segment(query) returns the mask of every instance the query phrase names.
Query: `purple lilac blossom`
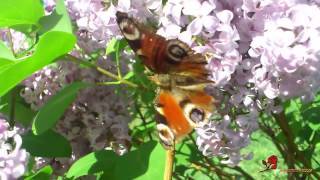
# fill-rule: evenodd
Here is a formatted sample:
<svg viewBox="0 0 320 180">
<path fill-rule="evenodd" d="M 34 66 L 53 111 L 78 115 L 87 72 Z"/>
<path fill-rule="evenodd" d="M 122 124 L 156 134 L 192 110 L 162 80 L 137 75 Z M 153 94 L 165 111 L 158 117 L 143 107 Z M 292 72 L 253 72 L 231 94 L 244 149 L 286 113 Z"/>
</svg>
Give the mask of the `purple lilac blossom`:
<svg viewBox="0 0 320 180">
<path fill-rule="evenodd" d="M 48 163 L 52 165 L 58 174 L 62 174 L 72 163 L 76 159 L 92 151 L 110 147 L 119 154 L 125 153 L 128 149 L 130 145 L 131 138 L 128 134 L 128 123 L 130 119 L 128 110 L 129 102 L 125 100 L 124 96 L 121 97 L 115 94 L 115 88 L 107 86 L 102 86 L 84 90 L 80 92 L 78 98 L 65 113 L 56 126 L 56 130 L 65 136 L 70 141 L 73 148 L 73 153 L 72 158 L 61 158 L 51 159 L 37 158 L 38 168 Z M 161 1 L 138 2 L 123 1 L 119 1 L 119 7 L 115 8 L 112 4 L 107 8 L 102 0 L 91 1 L 87 0 L 78 1 L 72 0 L 67 0 L 66 3 L 71 19 L 75 22 L 75 30 L 78 37 L 77 46 L 70 54 L 83 59 L 89 57 L 92 52 L 104 52 L 107 43 L 114 37 L 120 37 L 120 32 L 115 20 L 115 13 L 117 9 L 127 10 L 124 8 L 134 7 L 141 9 L 148 7 L 145 11 L 136 10 L 131 12 L 140 17 L 145 18 L 147 14 L 151 17 L 151 11 L 159 11 L 161 8 Z M 65 85 L 75 81 L 96 82 L 105 82 L 111 80 L 91 69 L 84 69 L 70 62 L 58 62 L 56 66 L 48 66 L 37 72 L 32 76 L 24 81 L 25 88 L 20 94 L 31 106 L 34 110 L 38 110 L 49 98 L 57 92 Z M 102 54 L 97 61 L 97 65 L 113 72 L 116 66 L 108 57 Z M 48 5 L 50 12 L 55 6 L 54 1 L 48 1 L 44 5 Z M 121 72 L 124 73 L 128 71 L 127 63 L 122 63 Z M 133 58 L 132 53 L 124 53 L 122 57 L 123 59 Z M 127 93 L 121 90 L 122 94 Z"/>
<path fill-rule="evenodd" d="M 22 142 L 21 136 L 18 134 L 22 134 L 22 129 L 16 126 L 12 128 L 9 128 L 9 125 L 5 119 L 0 114 L 0 179 L 3 180 L 12 180 L 17 179 L 23 175 L 26 171 L 29 157 L 28 151 L 27 153 L 26 150 L 21 148 Z"/>
<path fill-rule="evenodd" d="M 127 109 L 129 105 L 123 96 L 121 97 L 114 93 L 116 89 L 109 86 L 100 86 L 81 90 L 76 100 L 67 110 L 62 118 L 58 122 L 56 126 L 56 130 L 67 138 L 71 143 L 73 151 L 73 155 L 71 159 L 65 158 L 55 158 L 55 170 L 61 169 L 61 173 L 69 167 L 73 161 L 86 154 L 92 151 L 106 148 L 113 145 L 113 149 L 120 154 L 124 152 L 122 147 L 129 148 L 131 139 L 128 133 L 128 123 L 130 119 L 129 113 Z M 38 110 L 49 98 L 60 90 L 64 85 L 77 81 L 83 81 L 92 83 L 97 82 L 105 82 L 111 80 L 92 69 L 79 68 L 75 63 L 61 61 L 57 63 L 57 66 L 49 66 L 39 71 L 24 81 L 25 88 L 21 91 L 21 95 L 31 106 L 34 110 Z M 100 62 L 97 63 L 102 67 L 108 68 L 110 65 L 106 61 Z M 44 161 L 48 163 L 52 163 L 52 159 L 44 159 L 37 165 L 42 166 Z M 122 94 L 126 94 L 123 90 Z"/>
<path fill-rule="evenodd" d="M 255 0 L 231 0 L 227 1 L 217 0 L 201 0 L 169 1 L 164 6 L 164 17 L 160 18 L 160 28 L 158 33 L 168 38 L 178 38 L 191 45 L 196 52 L 203 53 L 209 60 L 208 67 L 211 71 L 211 79 L 216 83 L 207 89 L 221 105 L 216 111 L 223 117 L 232 117 L 238 127 L 234 128 L 229 127 L 226 118 L 222 118 L 219 122 L 211 122 L 196 129 L 198 136 L 197 143 L 201 151 L 206 155 L 218 155 L 227 159 L 223 162 L 234 166 L 244 157 L 240 153 L 240 149 L 248 145 L 250 134 L 258 128 L 257 122 L 259 110 L 269 114 L 281 112 L 282 108 L 274 103 L 274 99 L 286 100 L 295 97 L 299 97 L 306 101 L 312 100 L 320 87 L 319 81 L 320 75 L 318 69 L 320 65 L 319 60 L 320 46 L 315 45 L 320 39 L 319 22 L 319 11 L 318 1 L 290 0 L 271 0 L 267 1 Z M 181 33 L 194 35 L 188 41 L 178 37 Z M 232 144 L 237 144 L 239 149 L 235 148 Z M 223 133 L 224 138 L 220 139 Z M 232 110 L 236 109 L 236 114 Z M 248 127 L 249 123 L 253 126 Z"/>
</svg>

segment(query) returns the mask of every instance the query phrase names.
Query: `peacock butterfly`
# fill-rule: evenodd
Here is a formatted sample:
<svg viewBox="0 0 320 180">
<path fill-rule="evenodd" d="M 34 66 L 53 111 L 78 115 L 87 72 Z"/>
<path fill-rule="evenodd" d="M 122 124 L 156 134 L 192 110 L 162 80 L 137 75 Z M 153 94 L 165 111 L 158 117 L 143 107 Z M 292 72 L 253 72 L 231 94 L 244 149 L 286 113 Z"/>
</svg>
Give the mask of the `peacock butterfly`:
<svg viewBox="0 0 320 180">
<path fill-rule="evenodd" d="M 155 107 L 158 112 L 156 116 L 157 126 L 161 143 L 166 149 L 172 149 L 175 143 L 191 132 L 193 128 L 198 126 L 200 122 L 206 122 L 214 108 L 214 98 L 205 92 L 204 87 L 209 83 L 213 83 L 208 78 L 208 72 L 205 67 L 207 63 L 206 59 L 202 54 L 196 53 L 185 43 L 177 39 L 166 40 L 165 38 L 149 30 L 140 23 L 127 15 L 129 14 L 118 11 L 116 14 L 118 26 L 129 45 L 147 68 L 151 70 L 155 74 L 151 78 L 159 87 L 155 101 Z"/>
</svg>

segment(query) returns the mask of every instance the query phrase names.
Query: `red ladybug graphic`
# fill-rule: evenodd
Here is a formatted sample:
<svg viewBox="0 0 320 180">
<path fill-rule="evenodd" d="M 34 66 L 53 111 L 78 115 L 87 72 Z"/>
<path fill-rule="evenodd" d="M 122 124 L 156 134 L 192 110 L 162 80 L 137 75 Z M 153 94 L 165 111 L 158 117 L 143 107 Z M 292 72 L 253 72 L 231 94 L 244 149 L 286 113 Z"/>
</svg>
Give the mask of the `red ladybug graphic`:
<svg viewBox="0 0 320 180">
<path fill-rule="evenodd" d="M 278 159 L 276 155 L 273 155 L 269 156 L 266 160 L 262 160 L 262 162 L 265 166 L 265 169 L 260 171 L 261 172 L 269 170 L 270 170 L 274 169 L 273 170 L 277 168 L 277 163 Z"/>
</svg>

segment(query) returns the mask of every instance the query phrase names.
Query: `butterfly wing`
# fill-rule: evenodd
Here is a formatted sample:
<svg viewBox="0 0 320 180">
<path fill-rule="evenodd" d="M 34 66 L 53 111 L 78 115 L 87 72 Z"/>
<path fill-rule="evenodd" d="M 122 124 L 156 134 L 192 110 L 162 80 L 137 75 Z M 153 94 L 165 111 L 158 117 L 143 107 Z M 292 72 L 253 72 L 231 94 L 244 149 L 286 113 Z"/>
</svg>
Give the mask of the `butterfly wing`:
<svg viewBox="0 0 320 180">
<path fill-rule="evenodd" d="M 116 14 L 118 23 L 121 31 L 130 46 L 141 59 L 146 66 L 147 67 L 154 72 L 160 74 L 177 74 L 181 76 L 191 77 L 191 76 L 197 79 L 206 80 L 208 73 L 205 67 L 207 63 L 206 59 L 200 54 L 196 54 L 188 45 L 181 41 L 176 39 L 167 40 L 163 37 L 156 34 L 146 28 L 143 27 L 143 25 L 130 18 L 126 13 L 118 12 Z"/>
<path fill-rule="evenodd" d="M 157 127 L 162 145 L 168 149 L 172 148 L 174 143 L 188 134 L 201 122 L 207 121 L 213 108 L 214 99 L 203 91 L 208 82 L 212 82 L 208 80 L 208 73 L 205 67 L 207 62 L 202 54 L 196 54 L 188 45 L 181 41 L 176 39 L 171 40 L 167 40 L 163 37 L 158 35 L 143 27 L 143 25 L 130 18 L 126 13 L 116 12 L 117 21 L 121 31 L 130 46 L 142 60 L 145 66 L 154 72 L 155 74 L 151 79 L 158 84 L 160 88 L 155 102 L 157 111 Z"/>
<path fill-rule="evenodd" d="M 198 126 L 200 122 L 204 122 L 208 121 L 210 115 L 213 108 L 213 98 L 205 93 L 201 91 L 187 91 L 177 88 L 175 88 L 170 90 L 160 89 L 156 100 L 157 120 L 157 128 L 161 142 L 165 148 L 170 149 L 176 141 L 178 141 L 184 137 L 192 131 L 194 127 Z"/>
</svg>

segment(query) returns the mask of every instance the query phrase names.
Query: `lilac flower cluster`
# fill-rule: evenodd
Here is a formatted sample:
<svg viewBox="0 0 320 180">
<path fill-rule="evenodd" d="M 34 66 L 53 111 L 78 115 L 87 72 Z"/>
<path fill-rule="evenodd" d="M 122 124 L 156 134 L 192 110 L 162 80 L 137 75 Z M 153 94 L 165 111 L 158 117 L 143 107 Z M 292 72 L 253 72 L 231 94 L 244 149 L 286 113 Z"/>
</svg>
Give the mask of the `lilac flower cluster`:
<svg viewBox="0 0 320 180">
<path fill-rule="evenodd" d="M 64 75 L 65 72 L 58 72 L 56 67 L 52 66 L 49 66 L 42 69 L 42 70 L 35 73 L 29 78 L 25 79 L 23 83 L 25 87 L 20 93 L 20 94 L 31 107 L 31 109 L 35 110 L 39 110 L 42 106 L 48 99 L 62 88 L 66 83 L 66 81 Z"/>
<path fill-rule="evenodd" d="M 159 19 L 160 25 L 158 33 L 168 38 L 178 38 L 192 46 L 195 51 L 202 53 L 209 59 L 208 67 L 211 71 L 211 77 L 215 84 L 208 88 L 209 93 L 213 94 L 220 104 L 217 111 L 223 118 L 218 122 L 209 122 L 196 130 L 199 136 L 197 142 L 200 150 L 206 155 L 219 155 L 226 159 L 224 163 L 235 165 L 245 157 L 240 154 L 240 149 L 249 144 L 250 134 L 258 128 L 257 120 L 260 111 L 271 113 L 281 112 L 282 107 L 275 105 L 274 99 L 284 100 L 295 97 L 300 97 L 304 100 L 310 101 L 319 90 L 320 75 L 318 69 L 320 65 L 319 58 L 320 47 L 316 45 L 320 37 L 319 24 L 319 5 L 317 1 L 294 0 L 271 0 L 267 1 L 257 0 L 231 0 L 227 1 L 217 0 L 168 0 L 163 9 L 163 16 Z"/>
<path fill-rule="evenodd" d="M 120 155 L 127 151 L 130 145 L 131 138 L 128 134 L 128 123 L 130 120 L 128 109 L 129 103 L 125 98 L 125 91 L 118 89 L 124 96 L 119 96 L 115 94 L 115 88 L 108 86 L 100 86 L 83 90 L 79 94 L 77 99 L 69 108 L 65 113 L 56 126 L 56 130 L 68 139 L 72 146 L 73 154 L 71 159 L 63 158 L 59 158 L 54 160 L 50 159 L 37 158 L 37 163 L 38 167 L 48 164 L 54 165 L 56 173 L 61 174 L 71 165 L 73 161 L 86 154 L 92 151 L 110 147 Z M 75 22 L 75 30 L 78 37 L 77 45 L 71 54 L 81 59 L 88 59 L 92 54 L 97 52 L 102 55 L 96 61 L 96 65 L 112 72 L 116 70 L 115 65 L 107 56 L 103 55 L 107 43 L 113 38 L 115 34 L 119 34 L 114 17 L 114 13 L 110 15 L 111 9 L 106 11 L 104 1 L 90 1 L 86 0 L 82 1 L 66 0 L 66 5 L 72 21 Z M 112 81 L 93 69 L 80 68 L 75 63 L 61 61 L 54 65 L 48 66 L 37 72 L 23 82 L 25 87 L 20 94 L 26 102 L 30 104 L 32 109 L 37 110 L 53 95 L 57 93 L 63 86 L 76 81 L 82 81 L 91 83 Z M 46 0 L 44 3 L 47 15 L 55 9 L 55 0 Z M 122 72 L 125 73 L 128 67 L 124 64 L 121 68 Z"/>
<path fill-rule="evenodd" d="M 26 168 L 28 163 L 29 155 L 26 151 L 26 150 L 21 148 L 22 142 L 21 136 L 18 134 L 21 134 L 23 130 L 16 126 L 12 128 L 10 128 L 8 123 L 7 122 L 2 116 L 0 113 L 0 179 L 2 180 L 6 180 L 17 179 L 23 175 L 26 172 Z"/>
<path fill-rule="evenodd" d="M 230 128 L 231 120 L 230 116 L 226 115 L 224 116 L 222 121 L 211 121 L 206 124 L 202 124 L 201 128 L 197 128 L 197 132 L 198 136 L 197 143 L 199 150 L 201 150 L 205 156 L 220 156 L 224 158 L 221 162 L 229 165 L 234 166 L 238 164 L 241 160 L 246 159 L 252 159 L 252 153 L 245 155 L 239 155 L 241 149 L 249 145 L 250 141 L 250 135 L 252 131 L 252 128 L 256 129 L 256 121 L 257 115 L 253 113 L 249 115 L 239 115 L 236 120 L 236 124 L 240 127 L 238 131 Z"/>
<path fill-rule="evenodd" d="M 117 32 L 115 22 L 111 22 L 110 16 L 111 16 L 110 12 L 106 11 L 103 1 L 99 0 L 92 1 L 86 0 L 79 1 L 77 0 L 67 0 L 65 2 L 68 9 L 69 14 L 72 20 L 76 25 L 76 33 L 78 37 L 78 41 L 77 44 L 84 52 L 88 54 L 104 48 L 113 35 L 114 36 L 113 32 Z"/>
<path fill-rule="evenodd" d="M 319 81 L 320 75 L 317 69 L 320 67 L 319 58 L 320 47 L 317 45 L 320 38 L 319 24 L 320 16 L 320 11 L 318 5 L 302 4 L 293 4 L 283 2 L 283 3 L 277 1 L 271 4 L 266 4 L 257 8 L 247 7 L 247 12 L 252 12 L 256 13 L 252 17 L 248 18 L 254 28 L 255 34 L 252 38 L 251 47 L 249 50 L 249 55 L 254 58 L 259 57 L 260 62 L 252 70 L 254 77 L 252 80 L 256 87 L 266 95 L 269 99 L 273 99 L 277 97 L 284 99 L 295 97 L 301 97 L 308 102 L 313 99 L 320 86 Z M 258 21 L 263 24 L 263 27 L 255 27 Z"/>
<path fill-rule="evenodd" d="M 67 138 L 71 143 L 73 151 L 73 157 L 70 159 L 57 159 L 64 170 L 76 159 L 94 150 L 97 150 L 112 146 L 115 151 L 121 154 L 129 147 L 131 138 L 128 134 L 128 123 L 130 119 L 128 112 L 128 103 L 123 96 L 121 97 L 115 94 L 115 88 L 107 86 L 99 86 L 82 90 L 79 94 L 77 99 L 67 110 L 56 126 L 56 130 Z M 38 110 L 48 99 L 57 92 L 65 85 L 76 81 L 95 82 L 105 82 L 111 80 L 92 69 L 84 69 L 73 63 L 61 61 L 55 66 L 49 66 L 39 71 L 24 81 L 25 88 L 21 91 L 21 95 L 31 106 L 34 110 Z M 108 67 L 107 62 L 99 62 L 100 67 Z M 39 159 L 39 165 L 45 164 L 42 159 Z M 52 160 L 45 160 L 48 164 Z M 56 167 L 57 171 L 60 168 Z"/>
<path fill-rule="evenodd" d="M 37 169 L 47 164 L 51 164 L 55 169 L 55 173 L 62 174 L 66 171 L 73 161 L 86 154 L 95 150 L 99 150 L 105 148 L 111 148 L 119 154 L 125 153 L 130 146 L 131 138 L 128 133 L 128 124 L 130 117 L 128 110 L 129 102 L 125 99 L 125 90 L 117 89 L 118 93 L 124 94 L 121 97 L 115 94 L 115 88 L 110 86 L 97 86 L 99 87 L 90 88 L 83 90 L 79 93 L 77 100 L 73 103 L 58 122 L 56 126 L 56 130 L 67 138 L 71 142 L 73 153 L 72 158 L 60 158 L 56 159 L 36 158 L 37 164 Z M 66 3 L 70 15 L 76 26 L 75 31 L 78 36 L 77 47 L 70 53 L 81 59 L 85 59 L 90 57 L 92 53 L 98 52 L 101 56 L 96 61 L 96 65 L 112 72 L 116 70 L 116 66 L 109 57 L 102 55 L 107 44 L 115 34 L 119 33 L 115 22 L 114 13 L 111 16 L 112 9 L 106 11 L 103 1 L 76 1 L 68 0 Z M 62 87 L 76 81 L 82 81 L 92 83 L 112 81 L 110 79 L 92 69 L 86 68 L 79 68 L 79 65 L 70 62 L 60 61 L 54 65 L 48 66 L 37 72 L 23 82 L 25 87 L 20 94 L 31 107 L 34 110 L 39 110 L 52 95 L 56 94 Z M 2 32 L 3 40 L 6 42 L 14 41 L 14 44 L 20 43 L 16 52 L 23 50 L 20 42 L 26 42 L 20 39 L 19 34 L 12 36 L 12 40 L 7 36 L 6 32 Z M 44 0 L 46 14 L 50 14 L 55 8 L 55 0 Z M 124 63 L 120 70 L 124 73 L 128 71 L 128 66 Z M 127 57 L 129 55 L 123 54 Z"/>
</svg>

